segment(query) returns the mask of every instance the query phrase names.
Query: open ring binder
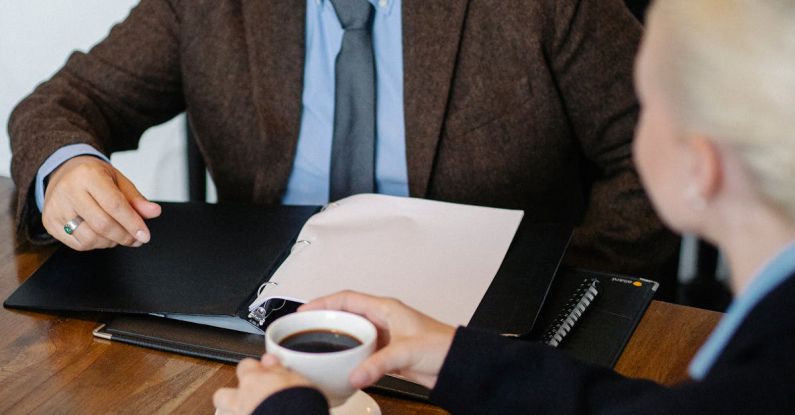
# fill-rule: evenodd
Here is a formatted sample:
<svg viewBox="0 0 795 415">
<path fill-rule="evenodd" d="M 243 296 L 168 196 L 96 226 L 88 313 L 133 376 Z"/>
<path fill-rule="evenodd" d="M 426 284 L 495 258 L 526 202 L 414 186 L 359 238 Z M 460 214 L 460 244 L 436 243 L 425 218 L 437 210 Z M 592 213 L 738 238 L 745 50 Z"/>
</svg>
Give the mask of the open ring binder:
<svg viewBox="0 0 795 415">
<path fill-rule="evenodd" d="M 270 278 L 268 284 L 261 286 L 256 300 L 249 305 L 248 320 L 258 327 L 265 327 L 272 308 L 283 306 L 283 301 L 303 302 L 345 289 L 380 296 L 396 297 L 448 324 L 463 325 L 469 322 L 504 259 L 523 217 L 522 211 L 461 205 L 435 201 L 380 195 L 360 194 L 337 201 L 313 216 L 304 224 L 289 254 Z M 455 296 L 446 295 L 453 289 L 457 292 Z"/>
</svg>

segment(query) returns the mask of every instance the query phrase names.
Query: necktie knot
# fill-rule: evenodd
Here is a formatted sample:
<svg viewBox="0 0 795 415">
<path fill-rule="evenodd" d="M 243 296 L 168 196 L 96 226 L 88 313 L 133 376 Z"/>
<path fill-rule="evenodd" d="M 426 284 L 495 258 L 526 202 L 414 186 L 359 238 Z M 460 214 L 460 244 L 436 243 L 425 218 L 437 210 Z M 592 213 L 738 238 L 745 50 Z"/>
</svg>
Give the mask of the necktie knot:
<svg viewBox="0 0 795 415">
<path fill-rule="evenodd" d="M 374 12 L 374 8 L 368 0 L 331 0 L 339 20 L 344 30 L 353 30 L 362 29 L 371 30 Z"/>
</svg>

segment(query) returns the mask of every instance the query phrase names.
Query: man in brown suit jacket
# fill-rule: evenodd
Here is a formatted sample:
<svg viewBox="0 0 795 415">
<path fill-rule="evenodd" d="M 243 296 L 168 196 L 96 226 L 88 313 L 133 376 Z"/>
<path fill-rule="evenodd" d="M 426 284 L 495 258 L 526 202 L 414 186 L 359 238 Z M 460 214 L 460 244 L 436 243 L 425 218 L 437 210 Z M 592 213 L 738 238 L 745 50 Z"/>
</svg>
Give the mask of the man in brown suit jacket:
<svg viewBox="0 0 795 415">
<path fill-rule="evenodd" d="M 632 64 L 641 29 L 619 0 L 402 0 L 405 139 L 410 196 L 472 204 L 524 209 L 529 220 L 578 223 L 567 260 L 576 265 L 622 272 L 651 273 L 674 254 L 676 240 L 663 227 L 651 209 L 631 162 L 631 139 L 638 109 L 631 85 Z M 68 144 L 87 143 L 106 154 L 135 148 L 143 131 L 185 111 L 217 188 L 219 202 L 279 203 L 284 194 L 295 155 L 299 128 L 305 52 L 305 1 L 214 0 L 210 1 L 144 0 L 88 54 L 75 53 L 54 77 L 37 88 L 13 113 L 9 126 L 13 150 L 12 174 L 19 190 L 17 215 L 20 233 L 31 239 L 42 236 L 42 220 L 31 194 L 37 170 L 52 152 Z M 51 174 L 43 208 L 44 226 L 51 235 L 73 247 L 82 248 L 63 231 L 64 222 L 82 211 L 69 205 L 71 196 L 98 176 L 120 188 L 123 199 L 92 195 L 121 227 L 158 213 L 156 207 L 146 203 L 122 174 L 98 159 L 92 159 L 93 167 L 66 168 L 66 164 Z M 138 246 L 150 237 L 140 238 L 133 231 L 122 237 L 101 233 L 114 226 L 96 226 L 95 233 L 110 246 L 119 243 Z"/>
</svg>

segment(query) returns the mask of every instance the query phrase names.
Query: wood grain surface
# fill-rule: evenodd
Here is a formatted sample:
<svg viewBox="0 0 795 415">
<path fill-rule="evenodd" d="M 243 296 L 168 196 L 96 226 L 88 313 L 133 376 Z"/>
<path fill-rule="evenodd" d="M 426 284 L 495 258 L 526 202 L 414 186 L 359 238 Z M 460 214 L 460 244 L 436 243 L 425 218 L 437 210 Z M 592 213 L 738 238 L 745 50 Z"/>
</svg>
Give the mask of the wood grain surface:
<svg viewBox="0 0 795 415">
<path fill-rule="evenodd" d="M 213 414 L 211 396 L 218 387 L 235 385 L 235 366 L 97 339 L 91 336 L 97 322 L 89 316 L 63 316 L 4 309 L 0 310 L 0 413 L 24 414 L 33 413 L 61 414 L 130 413 L 138 414 L 161 413 Z M 617 366 L 618 371 L 627 376 L 648 378 L 669 385 L 686 379 L 687 364 L 721 316 L 717 313 L 654 301 L 638 327 Z M 6 299 L 53 251 L 53 247 L 36 247 L 16 241 L 12 213 L 13 185 L 9 179 L 0 177 L 0 299 Z M 374 394 L 384 414 L 443 414 L 447 412 L 433 406 Z"/>
</svg>

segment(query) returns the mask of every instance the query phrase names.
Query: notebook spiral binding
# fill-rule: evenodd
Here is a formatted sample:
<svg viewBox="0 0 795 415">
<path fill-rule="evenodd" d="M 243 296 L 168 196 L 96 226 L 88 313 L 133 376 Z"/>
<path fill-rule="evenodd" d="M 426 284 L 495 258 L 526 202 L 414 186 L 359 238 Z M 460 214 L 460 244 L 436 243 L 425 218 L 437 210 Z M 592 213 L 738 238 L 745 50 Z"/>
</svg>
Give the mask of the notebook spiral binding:
<svg viewBox="0 0 795 415">
<path fill-rule="evenodd" d="M 543 336 L 542 341 L 546 344 L 553 347 L 558 347 L 584 313 L 596 298 L 599 292 L 599 280 L 596 278 L 588 278 L 583 281 L 558 316 L 553 322 Z"/>
</svg>

